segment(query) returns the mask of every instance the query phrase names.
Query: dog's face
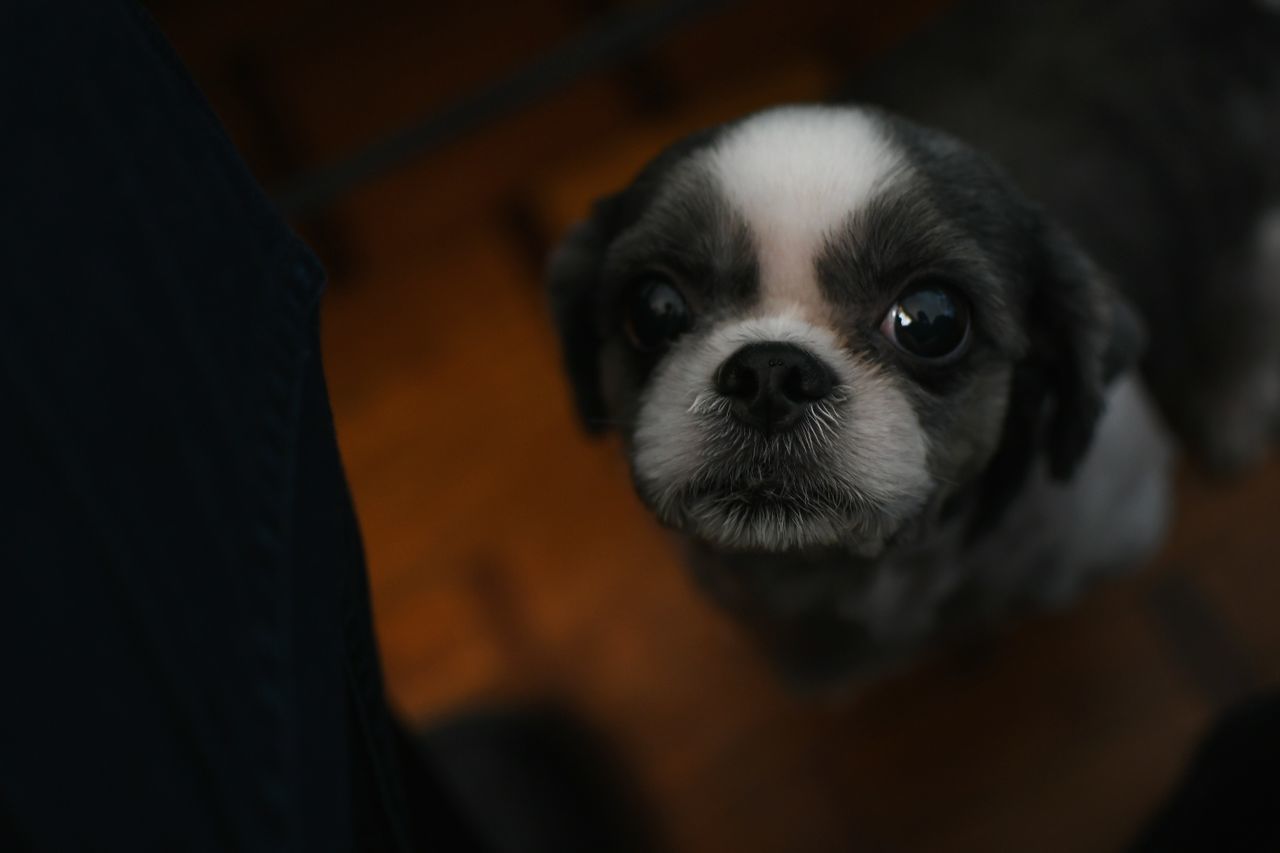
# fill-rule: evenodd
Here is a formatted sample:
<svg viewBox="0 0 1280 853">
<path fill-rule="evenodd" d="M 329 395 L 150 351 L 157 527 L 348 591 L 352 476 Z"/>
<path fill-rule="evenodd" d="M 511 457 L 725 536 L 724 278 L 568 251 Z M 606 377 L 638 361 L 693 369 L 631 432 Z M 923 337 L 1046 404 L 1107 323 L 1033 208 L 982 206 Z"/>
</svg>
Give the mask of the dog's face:
<svg viewBox="0 0 1280 853">
<path fill-rule="evenodd" d="M 1045 450 L 1055 473 L 1066 475 L 1084 450 L 1100 407 L 1106 360 L 1117 361 L 1113 299 L 1082 255 L 982 157 L 952 139 L 862 107 L 812 107 L 774 109 L 691 138 L 664 152 L 624 191 L 603 201 L 554 256 L 550 274 L 553 299 L 579 406 L 589 426 L 617 425 L 623 432 L 638 492 L 661 520 L 696 539 L 721 548 L 784 551 L 840 547 L 871 557 L 965 501 L 991 495 L 994 480 L 1018 476 Z"/>
</svg>

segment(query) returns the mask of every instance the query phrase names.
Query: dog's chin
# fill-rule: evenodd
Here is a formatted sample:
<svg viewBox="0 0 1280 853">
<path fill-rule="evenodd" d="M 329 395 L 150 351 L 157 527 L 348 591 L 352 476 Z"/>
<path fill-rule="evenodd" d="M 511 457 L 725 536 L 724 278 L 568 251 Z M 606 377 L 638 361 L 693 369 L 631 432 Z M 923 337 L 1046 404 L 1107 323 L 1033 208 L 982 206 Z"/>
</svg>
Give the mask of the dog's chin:
<svg viewBox="0 0 1280 853">
<path fill-rule="evenodd" d="M 692 538 L 722 549 L 773 552 L 805 551 L 838 548 L 869 557 L 879 555 L 901 525 L 844 486 L 827 481 L 793 482 L 763 480 L 759 481 L 713 481 L 687 484 L 661 504 L 648 501 L 663 522 Z"/>
</svg>

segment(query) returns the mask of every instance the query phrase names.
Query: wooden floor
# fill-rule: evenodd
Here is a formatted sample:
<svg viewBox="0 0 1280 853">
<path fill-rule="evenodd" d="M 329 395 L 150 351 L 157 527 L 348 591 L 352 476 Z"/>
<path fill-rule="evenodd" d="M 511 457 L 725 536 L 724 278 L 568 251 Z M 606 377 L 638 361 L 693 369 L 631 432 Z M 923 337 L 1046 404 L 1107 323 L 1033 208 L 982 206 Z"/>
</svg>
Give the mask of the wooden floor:
<svg viewBox="0 0 1280 853">
<path fill-rule="evenodd" d="M 789 697 L 750 647 L 690 588 L 671 543 L 635 501 L 616 446 L 583 438 L 572 418 L 540 289 L 541 254 L 596 195 L 617 187 L 664 142 L 689 129 L 777 101 L 817 98 L 864 58 L 896 40 L 940 2 L 900 3 L 888 18 L 877 5 L 795 0 L 785 6 L 743 2 L 611 74 L 594 78 L 370 184 L 304 227 L 335 271 L 324 309 L 325 358 L 345 461 L 362 521 L 389 690 L 398 709 L 421 721 L 477 703 L 553 695 L 578 709 L 615 745 L 678 851 L 1099 851 L 1119 849 L 1175 778 L 1193 742 L 1217 708 L 1280 676 L 1280 463 L 1226 486 L 1182 476 L 1176 529 L 1157 563 L 1135 578 L 1099 590 L 1074 608 L 1014 623 L 979 647 L 949 649 L 841 704 Z M 488 80 L 580 30 L 605 3 L 514 4 L 500 11 L 475 3 L 418 4 L 389 0 L 355 4 L 152 3 L 262 180 L 270 185 L 298 167 L 323 162 Z"/>
</svg>

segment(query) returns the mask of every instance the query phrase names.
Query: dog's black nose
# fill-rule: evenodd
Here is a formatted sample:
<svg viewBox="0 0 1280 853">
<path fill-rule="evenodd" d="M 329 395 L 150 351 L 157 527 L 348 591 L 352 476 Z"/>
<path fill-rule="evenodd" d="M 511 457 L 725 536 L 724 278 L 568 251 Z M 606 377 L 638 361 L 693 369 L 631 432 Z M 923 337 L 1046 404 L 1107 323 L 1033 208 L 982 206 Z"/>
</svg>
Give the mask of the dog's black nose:
<svg viewBox="0 0 1280 853">
<path fill-rule="evenodd" d="M 782 432 L 796 424 L 809 406 L 829 395 L 835 382 L 830 369 L 810 353 L 792 344 L 770 342 L 750 344 L 738 350 L 723 363 L 717 373 L 715 383 L 719 393 L 732 400 L 732 410 L 739 420 L 767 434 Z"/>
</svg>

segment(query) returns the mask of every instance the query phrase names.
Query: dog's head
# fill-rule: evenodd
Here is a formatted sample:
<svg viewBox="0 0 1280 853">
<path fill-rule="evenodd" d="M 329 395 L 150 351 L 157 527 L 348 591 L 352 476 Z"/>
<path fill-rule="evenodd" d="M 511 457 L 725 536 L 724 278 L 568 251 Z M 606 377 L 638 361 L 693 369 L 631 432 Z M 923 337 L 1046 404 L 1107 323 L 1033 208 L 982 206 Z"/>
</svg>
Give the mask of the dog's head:
<svg viewBox="0 0 1280 853">
<path fill-rule="evenodd" d="M 551 296 L 578 405 L 589 429 L 621 428 L 640 496 L 669 526 L 717 547 L 779 551 L 841 547 L 869 556 L 957 505 L 992 507 L 1039 457 L 1065 478 L 1083 453 L 1102 406 L 1105 379 L 1136 354 L 1136 334 L 1116 298 L 1081 252 L 987 160 L 954 139 L 861 107 L 797 106 L 767 111 L 681 141 L 650 163 L 627 189 L 602 201 L 556 252 L 550 267 Z"/>
</svg>

